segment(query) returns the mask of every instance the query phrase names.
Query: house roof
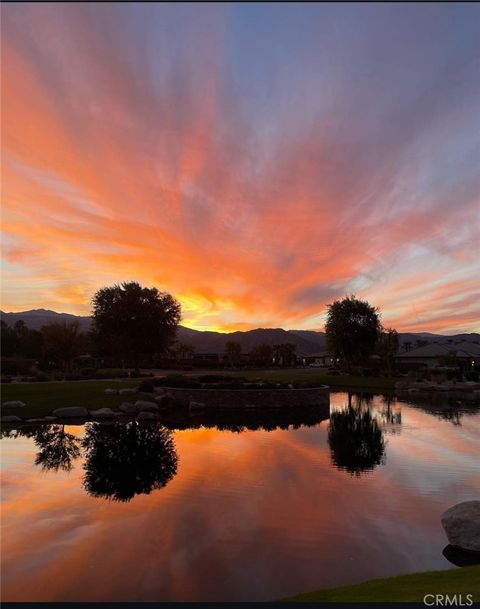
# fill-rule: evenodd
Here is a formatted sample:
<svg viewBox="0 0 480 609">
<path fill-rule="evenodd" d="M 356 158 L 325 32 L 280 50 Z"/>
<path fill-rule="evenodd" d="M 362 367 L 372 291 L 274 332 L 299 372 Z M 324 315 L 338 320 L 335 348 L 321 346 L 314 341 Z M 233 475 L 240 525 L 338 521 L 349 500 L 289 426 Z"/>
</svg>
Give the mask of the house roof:
<svg viewBox="0 0 480 609">
<path fill-rule="evenodd" d="M 419 358 L 430 358 L 443 357 L 453 355 L 457 357 L 480 357 L 480 349 L 479 345 L 474 344 L 464 341 L 457 344 L 448 344 L 432 343 L 407 352 L 397 354 L 396 357 L 400 359 Z"/>
</svg>

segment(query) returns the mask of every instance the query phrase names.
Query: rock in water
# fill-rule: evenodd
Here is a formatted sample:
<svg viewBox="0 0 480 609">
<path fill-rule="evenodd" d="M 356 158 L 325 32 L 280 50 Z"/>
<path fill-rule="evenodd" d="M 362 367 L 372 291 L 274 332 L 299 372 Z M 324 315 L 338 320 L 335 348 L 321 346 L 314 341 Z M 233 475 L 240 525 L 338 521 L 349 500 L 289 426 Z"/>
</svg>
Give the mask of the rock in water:
<svg viewBox="0 0 480 609">
<path fill-rule="evenodd" d="M 168 394 L 164 394 L 154 398 L 159 408 L 164 409 L 169 408 L 174 405 L 174 400 L 172 396 Z"/>
<path fill-rule="evenodd" d="M 126 402 L 124 402 L 119 406 L 119 410 L 129 415 L 133 415 L 138 413 L 138 409 L 134 404 Z"/>
<path fill-rule="evenodd" d="M 441 518 L 442 525 L 446 533 L 449 543 L 453 546 L 471 552 L 480 552 L 480 500 L 473 500 L 457 504 L 446 511 Z"/>
<path fill-rule="evenodd" d="M 137 416 L 137 420 L 144 421 L 153 421 L 157 419 L 156 415 L 152 412 L 146 411 L 141 411 Z"/>
<path fill-rule="evenodd" d="M 53 415 L 60 418 L 86 418 L 89 414 L 87 409 L 83 407 L 63 407 L 65 408 L 60 408 L 53 411 Z"/>
</svg>

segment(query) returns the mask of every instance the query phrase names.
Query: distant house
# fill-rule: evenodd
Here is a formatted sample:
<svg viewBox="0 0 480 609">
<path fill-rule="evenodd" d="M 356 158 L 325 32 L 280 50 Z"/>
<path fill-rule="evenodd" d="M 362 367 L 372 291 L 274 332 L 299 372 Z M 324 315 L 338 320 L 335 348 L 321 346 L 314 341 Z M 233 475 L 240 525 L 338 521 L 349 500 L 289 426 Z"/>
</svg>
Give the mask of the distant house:
<svg viewBox="0 0 480 609">
<path fill-rule="evenodd" d="M 298 357 L 303 365 L 310 366 L 323 366 L 327 367 L 333 365 L 333 360 L 330 356 L 326 351 L 316 352 L 318 353 L 299 355 Z"/>
<path fill-rule="evenodd" d="M 480 366 L 480 346 L 463 340 L 462 342 L 453 344 L 437 343 L 432 343 L 407 352 L 396 354 L 395 359 L 400 368 L 409 369 L 445 367 L 460 367 L 464 369 L 474 369 Z"/>
</svg>

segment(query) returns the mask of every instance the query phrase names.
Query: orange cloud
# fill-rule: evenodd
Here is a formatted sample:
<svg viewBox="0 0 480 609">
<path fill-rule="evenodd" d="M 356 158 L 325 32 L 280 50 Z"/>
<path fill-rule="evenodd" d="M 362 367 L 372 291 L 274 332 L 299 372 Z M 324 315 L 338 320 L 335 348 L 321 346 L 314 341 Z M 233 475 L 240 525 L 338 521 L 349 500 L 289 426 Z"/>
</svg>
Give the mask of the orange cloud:
<svg viewBox="0 0 480 609">
<path fill-rule="evenodd" d="M 176 48 L 173 37 L 154 62 L 148 55 L 149 37 L 133 39 L 119 12 L 98 12 L 87 5 L 44 8 L 6 8 L 2 26 L 3 260 L 3 309 L 16 311 L 35 306 L 86 314 L 94 291 L 104 285 L 132 278 L 171 292 L 182 300 L 185 325 L 206 329 L 270 326 L 322 328 L 325 305 L 348 292 L 363 294 L 382 307 L 385 322 L 403 329 L 454 331 L 478 329 L 479 307 L 470 300 L 479 272 L 476 252 L 478 193 L 474 177 L 458 189 L 455 177 L 445 186 L 426 192 L 420 188 L 421 169 L 412 169 L 410 155 L 420 154 L 403 133 L 369 133 L 370 126 L 350 113 L 340 121 L 341 105 L 327 105 L 321 120 L 298 116 L 293 108 L 271 133 L 246 117 L 242 99 L 237 98 L 227 63 L 228 10 L 208 8 L 196 26 L 185 26 L 189 46 Z M 428 140 L 433 136 L 420 120 L 415 118 Z M 175 16 L 165 14 L 165 24 Z"/>
</svg>

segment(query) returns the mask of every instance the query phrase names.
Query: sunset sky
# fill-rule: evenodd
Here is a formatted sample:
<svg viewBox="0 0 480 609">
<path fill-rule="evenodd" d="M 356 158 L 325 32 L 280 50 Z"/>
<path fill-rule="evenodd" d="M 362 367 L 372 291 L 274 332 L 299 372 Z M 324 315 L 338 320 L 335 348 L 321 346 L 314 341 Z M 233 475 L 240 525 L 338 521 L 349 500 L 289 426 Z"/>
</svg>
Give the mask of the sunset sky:
<svg viewBox="0 0 480 609">
<path fill-rule="evenodd" d="M 362 4 L 3 4 L 2 12 L 2 311 L 42 308 L 87 315 L 95 289 L 124 280 L 135 280 L 170 292 L 182 302 L 184 325 L 199 329 L 229 330 L 268 327 L 323 329 L 326 303 L 352 292 L 382 309 L 384 324 L 401 330 L 451 333 L 480 330 L 480 4 Z"/>
</svg>

